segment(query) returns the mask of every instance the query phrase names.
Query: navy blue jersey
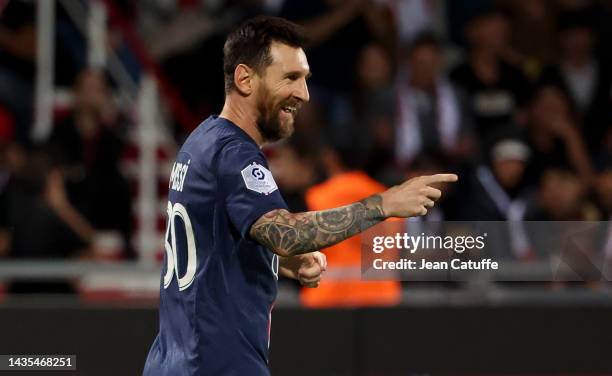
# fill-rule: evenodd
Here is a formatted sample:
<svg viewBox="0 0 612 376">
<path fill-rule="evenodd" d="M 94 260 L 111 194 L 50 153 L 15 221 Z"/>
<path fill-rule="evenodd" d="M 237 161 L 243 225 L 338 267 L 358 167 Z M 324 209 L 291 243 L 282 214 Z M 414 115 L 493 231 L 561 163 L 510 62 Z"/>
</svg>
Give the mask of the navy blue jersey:
<svg viewBox="0 0 612 376">
<path fill-rule="evenodd" d="M 269 324 L 271 309 L 277 293 L 278 256 L 248 236 L 251 225 L 264 214 L 272 210 L 286 207 L 269 170 L 264 156 L 255 142 L 240 128 L 226 119 L 212 116 L 198 126 L 187 139 L 178 154 L 172 170 L 169 186 L 165 263 L 162 271 L 160 301 L 160 331 L 149 352 L 144 371 L 144 375 L 269 375 L 267 359 L 269 341 Z"/>
</svg>

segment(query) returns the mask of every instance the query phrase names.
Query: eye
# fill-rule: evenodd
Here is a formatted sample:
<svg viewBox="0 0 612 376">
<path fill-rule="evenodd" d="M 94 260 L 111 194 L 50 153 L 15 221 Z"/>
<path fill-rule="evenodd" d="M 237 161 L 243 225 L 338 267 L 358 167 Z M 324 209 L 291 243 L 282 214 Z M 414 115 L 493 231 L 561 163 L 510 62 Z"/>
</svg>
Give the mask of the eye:
<svg viewBox="0 0 612 376">
<path fill-rule="evenodd" d="M 295 81 L 299 79 L 299 75 L 294 73 L 291 73 L 287 75 L 286 78 L 292 81 Z"/>
</svg>

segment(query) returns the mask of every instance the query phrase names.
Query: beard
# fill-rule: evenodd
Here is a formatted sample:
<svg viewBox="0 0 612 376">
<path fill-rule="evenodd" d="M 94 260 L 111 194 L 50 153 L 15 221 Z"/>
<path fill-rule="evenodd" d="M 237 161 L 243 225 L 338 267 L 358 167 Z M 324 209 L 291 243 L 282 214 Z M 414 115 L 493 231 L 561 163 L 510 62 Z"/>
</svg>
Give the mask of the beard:
<svg viewBox="0 0 612 376">
<path fill-rule="evenodd" d="M 275 103 L 266 89 L 262 89 L 260 93 L 260 102 L 258 106 L 259 116 L 256 122 L 259 131 L 266 142 L 275 142 L 287 138 L 292 135 L 294 128 L 294 118 L 295 114 L 289 114 L 283 111 L 283 107 L 288 106 L 296 106 L 295 100 L 289 99 L 283 100 Z"/>
</svg>

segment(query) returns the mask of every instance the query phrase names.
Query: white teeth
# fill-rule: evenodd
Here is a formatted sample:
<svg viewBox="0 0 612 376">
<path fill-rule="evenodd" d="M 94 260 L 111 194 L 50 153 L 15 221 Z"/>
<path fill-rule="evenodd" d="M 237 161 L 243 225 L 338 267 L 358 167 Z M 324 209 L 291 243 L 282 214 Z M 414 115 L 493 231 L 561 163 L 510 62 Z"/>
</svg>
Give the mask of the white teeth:
<svg viewBox="0 0 612 376">
<path fill-rule="evenodd" d="M 295 113 L 296 113 L 297 109 L 295 107 L 285 106 L 287 107 L 283 107 L 283 110 L 288 112 Z"/>
</svg>

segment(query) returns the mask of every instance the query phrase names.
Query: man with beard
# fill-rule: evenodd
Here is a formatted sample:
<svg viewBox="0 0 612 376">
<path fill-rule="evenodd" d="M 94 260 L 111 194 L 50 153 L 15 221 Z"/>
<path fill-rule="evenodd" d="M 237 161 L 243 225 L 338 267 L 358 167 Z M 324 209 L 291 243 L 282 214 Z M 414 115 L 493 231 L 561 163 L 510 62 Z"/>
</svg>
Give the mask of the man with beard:
<svg viewBox="0 0 612 376">
<path fill-rule="evenodd" d="M 228 36 L 224 48 L 224 65 L 226 100 L 221 114 L 207 119 L 192 132 L 177 155 L 171 174 L 165 247 L 166 255 L 162 275 L 160 299 L 160 331 L 150 350 L 144 371 L 144 375 L 269 375 L 268 352 L 271 309 L 276 296 L 278 274 L 297 279 L 305 286 L 316 287 L 326 266 L 325 255 L 316 251 L 346 239 L 392 216 L 405 217 L 425 214 L 441 194 L 431 183 L 455 181 L 458 176 L 450 174 L 419 177 L 353 204 L 328 210 L 299 213 L 289 212 L 272 176 L 260 147 L 267 142 L 276 141 L 291 135 L 296 112 L 309 97 L 306 81 L 310 73 L 303 47 L 305 40 L 302 30 L 296 25 L 282 19 L 271 17 L 257 17 L 246 22 Z"/>
</svg>

